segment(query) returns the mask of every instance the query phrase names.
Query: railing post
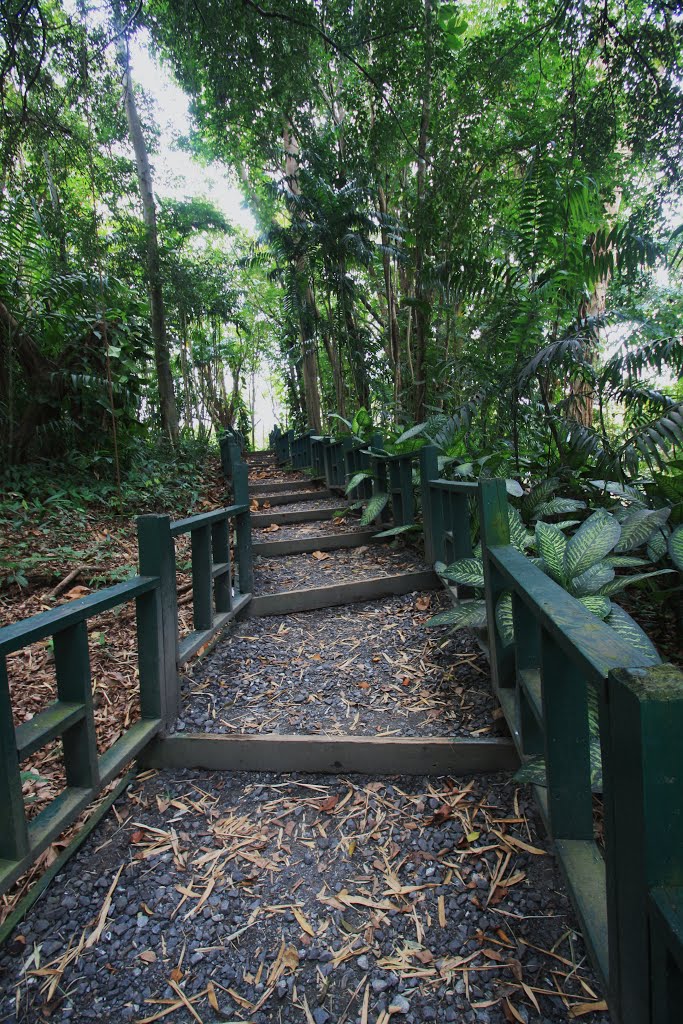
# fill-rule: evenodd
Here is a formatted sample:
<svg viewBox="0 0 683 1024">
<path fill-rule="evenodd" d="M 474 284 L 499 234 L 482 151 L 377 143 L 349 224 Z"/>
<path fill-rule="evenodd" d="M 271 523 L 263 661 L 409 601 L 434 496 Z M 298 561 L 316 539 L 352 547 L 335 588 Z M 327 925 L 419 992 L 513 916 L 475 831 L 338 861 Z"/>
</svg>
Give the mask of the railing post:
<svg viewBox="0 0 683 1024">
<path fill-rule="evenodd" d="M 251 515 L 249 507 L 248 476 L 248 465 L 241 461 L 234 469 L 233 476 L 233 496 L 236 504 L 243 504 L 247 506 L 246 511 L 237 515 L 235 521 L 239 590 L 241 594 L 251 593 L 253 589 L 253 572 L 251 526 Z"/>
<path fill-rule="evenodd" d="M 219 576 L 214 580 L 214 601 L 217 614 L 228 612 L 232 609 L 232 586 L 228 519 L 222 519 L 212 525 L 211 530 L 211 543 L 213 560 L 213 564 L 227 564 L 228 572 Z"/>
<path fill-rule="evenodd" d="M 161 640 L 159 675 L 159 705 L 164 729 L 178 715 L 180 697 L 178 673 L 178 621 L 175 547 L 170 531 L 170 517 L 163 515 L 150 514 L 138 517 L 137 524 L 140 574 L 146 576 L 156 576 L 160 579 L 158 613 L 160 618 Z M 139 644 L 154 646 L 158 635 L 157 628 L 154 624 L 154 612 L 150 602 L 137 604 L 141 620 L 139 627 Z M 143 659 L 145 652 L 139 650 L 139 657 Z M 141 672 L 141 687 L 144 685 Z"/>
<path fill-rule="evenodd" d="M 541 632 L 541 670 L 548 807 L 551 834 L 555 840 L 593 840 L 590 745 L 586 679 L 561 649 L 555 639 L 545 630 Z"/>
<path fill-rule="evenodd" d="M 346 485 L 354 472 L 354 446 L 353 439 L 349 436 L 345 436 L 342 440 L 342 457 L 344 469 L 344 480 L 342 484 L 346 492 Z M 353 496 L 349 491 L 348 497 L 354 501 L 358 493 L 358 488 L 354 488 L 354 492 Z"/>
<path fill-rule="evenodd" d="M 649 1024 L 650 1020 L 677 1020 L 682 1008 L 678 1005 L 673 1018 L 651 1017 L 653 965 L 650 961 L 648 907 L 650 891 L 656 887 L 683 887 L 683 757 L 681 753 L 683 730 L 683 674 L 671 665 L 660 665 L 647 668 L 614 670 L 607 679 L 602 707 L 600 728 L 602 741 L 609 942 L 609 974 L 610 1008 L 619 1024 Z M 658 992 L 654 1000 L 666 999 L 666 994 Z"/>
<path fill-rule="evenodd" d="M 420 483 L 425 553 L 425 561 L 431 565 L 438 561 L 441 554 L 441 542 L 443 531 L 443 523 L 437 514 L 438 503 L 434 501 L 434 495 L 430 487 L 430 480 L 438 478 L 438 448 L 433 445 L 427 445 L 420 449 L 419 455 L 420 465 Z"/>
<path fill-rule="evenodd" d="M 505 481 L 501 479 L 484 479 L 479 482 L 479 496 L 480 534 L 484 572 L 488 631 L 489 657 L 494 690 L 514 685 L 514 661 L 512 648 L 505 649 L 499 637 L 495 617 L 495 610 L 499 598 L 506 589 L 502 577 L 492 564 L 488 556 L 488 547 L 509 545 L 510 540 L 507 495 Z"/>
<path fill-rule="evenodd" d="M 29 852 L 28 833 L 22 791 L 20 768 L 17 752 L 15 733 L 6 664 L 4 656 L 0 655 L 0 791 L 2 795 L 0 799 L 0 860 L 19 861 Z"/>
<path fill-rule="evenodd" d="M 89 648 L 88 644 L 87 621 L 82 620 L 54 635 L 54 656 L 58 698 L 63 702 L 84 704 L 85 716 L 65 732 L 62 737 L 66 781 L 68 786 L 96 789 L 99 784 L 99 775 L 96 737 L 94 720 Z"/>
<path fill-rule="evenodd" d="M 211 527 L 207 525 L 191 530 L 192 591 L 193 595 L 193 622 L 195 630 L 206 630 L 212 628 L 213 620 Z"/>
</svg>

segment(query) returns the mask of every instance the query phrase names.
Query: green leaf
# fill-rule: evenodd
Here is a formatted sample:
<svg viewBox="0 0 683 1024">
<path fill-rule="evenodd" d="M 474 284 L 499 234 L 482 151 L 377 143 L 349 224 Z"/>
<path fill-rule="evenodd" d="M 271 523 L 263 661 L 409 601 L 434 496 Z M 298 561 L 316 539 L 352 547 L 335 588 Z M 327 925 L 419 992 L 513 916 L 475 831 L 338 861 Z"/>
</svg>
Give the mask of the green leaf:
<svg viewBox="0 0 683 1024">
<path fill-rule="evenodd" d="M 539 518 L 546 515 L 565 514 L 574 512 L 586 508 L 586 503 L 582 501 L 568 498 L 556 497 L 551 500 L 539 504 L 534 513 L 534 518 Z"/>
<path fill-rule="evenodd" d="M 610 596 L 620 592 L 629 586 L 645 579 L 673 572 L 673 570 L 667 569 L 661 569 L 636 575 L 623 575 L 616 578 L 601 589 L 601 593 L 605 595 Z"/>
<path fill-rule="evenodd" d="M 421 434 L 426 426 L 425 421 L 412 427 L 403 433 L 395 440 L 394 444 L 400 444 Z"/>
<path fill-rule="evenodd" d="M 522 784 L 526 784 L 537 785 L 545 788 L 547 783 L 545 763 L 543 757 L 534 757 L 526 760 L 513 776 L 513 781 Z"/>
<path fill-rule="evenodd" d="M 614 548 L 615 553 L 621 553 L 630 551 L 646 543 L 650 538 L 666 521 L 670 514 L 670 509 L 634 509 L 621 521 L 621 536 Z"/>
<path fill-rule="evenodd" d="M 661 660 L 655 647 L 647 635 L 629 614 L 624 611 L 619 605 L 613 604 L 612 609 L 605 622 L 630 644 L 652 664 L 660 664 Z"/>
<path fill-rule="evenodd" d="M 522 486 L 514 479 L 506 479 L 505 481 L 506 489 L 507 493 L 514 497 L 521 497 L 524 493 Z"/>
<path fill-rule="evenodd" d="M 570 581 L 571 592 L 576 596 L 582 596 L 596 594 L 604 586 L 614 580 L 615 574 L 614 568 L 604 562 L 600 562 L 592 566 L 584 572 Z"/>
<path fill-rule="evenodd" d="M 538 520 L 535 531 L 536 545 L 546 567 L 548 575 L 561 585 L 565 583 L 564 567 L 565 553 L 568 544 L 567 537 L 555 526 Z"/>
<path fill-rule="evenodd" d="M 533 542 L 533 535 L 526 528 L 523 523 L 520 512 L 516 508 L 508 507 L 508 516 L 510 535 L 510 542 L 519 551 L 523 552 L 530 547 Z"/>
<path fill-rule="evenodd" d="M 679 525 L 673 532 L 669 540 L 668 548 L 671 559 L 679 571 L 683 572 L 683 525 Z"/>
<path fill-rule="evenodd" d="M 577 598 L 581 604 L 600 619 L 605 619 L 610 613 L 612 605 L 608 597 L 596 595 L 588 595 Z"/>
<path fill-rule="evenodd" d="M 386 506 L 389 500 L 389 494 L 381 493 L 373 496 L 369 501 L 363 512 L 360 522 L 362 526 L 368 525 L 375 520 L 379 516 Z"/>
<path fill-rule="evenodd" d="M 356 473 L 347 483 L 345 492 L 348 496 L 351 491 L 357 487 L 360 483 L 367 479 L 372 477 L 372 472 L 369 470 L 363 470 Z"/>
<path fill-rule="evenodd" d="M 416 532 L 421 530 L 423 528 L 418 524 L 408 524 L 399 526 L 377 533 L 372 536 L 375 538 L 380 538 L 396 536 L 410 532 Z"/>
<path fill-rule="evenodd" d="M 649 564 L 647 560 L 637 556 L 621 555 L 612 555 L 605 558 L 602 564 L 606 564 L 616 568 L 620 568 L 637 567 Z"/>
<path fill-rule="evenodd" d="M 475 558 L 465 558 L 457 561 L 445 567 L 439 571 L 439 575 L 446 579 L 459 584 L 475 587 L 484 587 L 484 578 L 483 561 Z"/>
<path fill-rule="evenodd" d="M 646 550 L 648 558 L 652 562 L 658 562 L 667 554 L 668 548 L 668 540 L 667 533 L 660 529 L 649 539 Z"/>
<path fill-rule="evenodd" d="M 561 530 L 569 529 L 575 526 L 580 525 L 580 520 L 562 520 L 562 521 L 552 524 Z"/>
<path fill-rule="evenodd" d="M 564 557 L 564 571 L 566 576 L 570 578 L 577 576 L 606 556 L 614 547 L 621 535 L 621 528 L 616 519 L 601 509 L 591 515 L 568 541 Z"/>
<path fill-rule="evenodd" d="M 515 636 L 514 629 L 512 596 L 510 593 L 503 593 L 497 603 L 495 612 L 496 622 L 500 638 L 504 646 L 508 646 L 514 643 Z"/>
<path fill-rule="evenodd" d="M 531 513 L 542 503 L 547 501 L 554 493 L 560 485 L 559 478 L 548 478 L 535 485 L 525 497 L 523 501 L 524 510 Z M 533 518 L 533 514 L 529 517 Z"/>
<path fill-rule="evenodd" d="M 476 599 L 461 602 L 454 608 L 440 613 L 428 620 L 427 625 L 432 626 L 451 625 L 458 629 L 467 627 L 480 628 L 486 626 L 486 606 L 484 601 Z"/>
</svg>

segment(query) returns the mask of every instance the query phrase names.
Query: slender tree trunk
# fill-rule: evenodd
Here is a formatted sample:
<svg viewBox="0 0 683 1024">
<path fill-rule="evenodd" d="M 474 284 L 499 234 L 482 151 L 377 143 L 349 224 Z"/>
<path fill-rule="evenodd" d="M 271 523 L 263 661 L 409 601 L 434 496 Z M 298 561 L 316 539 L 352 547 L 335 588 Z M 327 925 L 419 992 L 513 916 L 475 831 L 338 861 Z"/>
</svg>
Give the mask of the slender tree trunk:
<svg viewBox="0 0 683 1024">
<path fill-rule="evenodd" d="M 127 43 L 123 40 L 119 46 L 119 55 L 123 69 L 123 97 L 129 132 L 134 151 L 143 211 L 143 218 L 146 230 L 147 270 L 151 317 L 151 327 L 154 343 L 155 359 L 158 383 L 161 426 L 175 444 L 179 429 L 164 312 L 156 214 L 152 177 L 148 154 L 135 101 Z"/>
<path fill-rule="evenodd" d="M 432 62 L 432 0 L 424 0 L 424 57 L 420 123 L 418 143 L 416 230 L 415 287 L 416 304 L 415 309 L 414 380 L 414 418 L 419 421 L 425 417 L 426 394 L 425 362 L 430 326 L 429 295 L 424 280 L 425 255 L 428 233 L 426 222 L 427 156 L 431 116 Z"/>
<path fill-rule="evenodd" d="M 388 350 L 394 377 L 394 416 L 397 418 L 402 384 L 401 379 L 400 337 L 397 313 L 397 304 L 391 269 L 391 257 L 386 250 L 389 245 L 389 237 L 384 220 L 388 211 L 385 189 L 380 185 L 378 189 L 379 208 L 383 218 L 381 233 L 383 249 L 383 265 L 386 303 L 387 307 Z"/>
<path fill-rule="evenodd" d="M 57 229 L 59 246 L 60 262 L 61 267 L 66 270 L 68 265 L 64 224 L 60 199 L 58 190 L 55 182 L 49 153 L 47 147 L 44 147 L 42 151 L 49 192 Z"/>
</svg>

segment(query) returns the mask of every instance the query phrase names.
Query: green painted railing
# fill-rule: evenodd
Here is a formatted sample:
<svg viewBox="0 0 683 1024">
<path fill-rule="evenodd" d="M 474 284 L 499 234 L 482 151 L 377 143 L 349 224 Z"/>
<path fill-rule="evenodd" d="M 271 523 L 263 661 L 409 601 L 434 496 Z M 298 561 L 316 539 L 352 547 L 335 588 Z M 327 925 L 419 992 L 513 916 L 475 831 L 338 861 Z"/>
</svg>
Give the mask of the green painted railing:
<svg viewBox="0 0 683 1024">
<path fill-rule="evenodd" d="M 0 629 L 0 892 L 7 890 L 63 830 L 68 827 L 107 784 L 124 768 L 163 726 L 168 714 L 167 695 L 164 684 L 167 670 L 163 637 L 159 576 L 142 576 Z M 94 723 L 87 619 L 133 600 L 136 605 L 141 720 L 129 728 L 107 751 L 98 755 Z M 30 720 L 14 728 L 6 657 L 34 643 L 52 638 L 58 699 Z M 21 764 L 31 755 L 56 739 L 61 737 L 66 784 L 64 790 L 31 820 L 27 821 L 22 793 Z"/>
<path fill-rule="evenodd" d="M 124 767 L 132 761 L 157 733 L 163 733 L 177 716 L 180 690 L 178 670 L 250 601 L 253 584 L 251 533 L 246 464 L 238 461 L 232 464 L 233 506 L 173 522 L 164 514 L 138 517 L 139 577 L 0 629 L 0 894 L 6 890 Z M 139 684 L 141 719 L 103 753 L 98 755 L 94 725 L 88 634 L 88 619 L 133 600 L 136 604 Z M 49 637 L 53 644 L 58 699 L 28 722 L 14 727 L 6 657 Z M 27 821 L 22 793 L 21 764 L 33 754 L 59 737 L 62 743 L 66 788 L 31 821 Z M 191 536 L 193 631 L 179 640 L 175 539 L 185 533 Z M 229 530 L 234 523 L 237 572 L 233 571 Z"/>
<path fill-rule="evenodd" d="M 479 517 L 488 623 L 495 624 L 495 608 L 502 593 L 512 594 L 515 642 L 504 647 L 494 624 L 488 631 L 487 647 L 493 684 L 521 758 L 540 755 L 545 759 L 547 786 L 534 788 L 581 923 L 592 958 L 608 993 L 611 1018 L 620 1024 L 679 1024 L 683 995 L 683 673 L 671 666 L 649 664 L 631 645 L 546 575 L 510 543 L 506 485 L 501 479 L 468 483 L 440 479 L 437 448 L 428 445 L 415 454 L 378 458 L 363 446 L 378 488 L 390 493 L 390 516 L 396 526 L 413 521 L 415 513 L 413 471 L 417 459 L 426 559 L 431 563 L 452 561 L 472 555 L 472 517 Z M 595 838 L 587 696 L 592 691 L 598 703 L 603 783 L 603 851 Z M 338 486 L 342 471 L 347 481 L 358 463 L 347 460 L 343 470 L 334 451 L 343 450 L 343 441 L 323 441 L 327 484 Z M 381 438 L 373 439 L 373 448 L 381 449 Z"/>
</svg>

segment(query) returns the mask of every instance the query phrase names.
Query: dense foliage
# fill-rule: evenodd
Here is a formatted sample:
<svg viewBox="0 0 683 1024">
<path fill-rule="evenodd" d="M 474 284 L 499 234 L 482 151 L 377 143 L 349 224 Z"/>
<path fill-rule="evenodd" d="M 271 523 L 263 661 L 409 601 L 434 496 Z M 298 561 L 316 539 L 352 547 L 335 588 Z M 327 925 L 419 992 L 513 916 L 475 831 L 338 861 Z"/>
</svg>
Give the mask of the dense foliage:
<svg viewBox="0 0 683 1024">
<path fill-rule="evenodd" d="M 413 0 L 319 4 L 298 0 L 274 4 L 109 0 L 104 6 L 68 0 L 4 0 L 0 52 L 0 140 L 3 171 L 0 202 L 0 439 L 11 464 L 76 451 L 127 467 L 140 437 L 161 430 L 175 444 L 179 429 L 201 434 L 230 425 L 249 426 L 251 382 L 272 363 L 291 423 L 324 431 L 362 407 L 390 439 L 415 426 L 405 445 L 434 440 L 447 456 L 479 471 L 530 480 L 555 476 L 571 497 L 628 487 L 645 506 L 670 507 L 673 527 L 681 520 L 681 444 L 683 436 L 680 174 L 683 116 L 680 66 L 683 22 L 675 5 L 620 0 L 550 3 Z M 249 238 L 200 198 L 175 203 L 154 195 L 149 158 L 157 143 L 152 108 L 133 81 L 127 43 L 140 31 L 191 98 L 194 128 L 182 144 L 201 160 L 218 159 L 231 169 L 259 223 L 259 238 Z"/>
</svg>

